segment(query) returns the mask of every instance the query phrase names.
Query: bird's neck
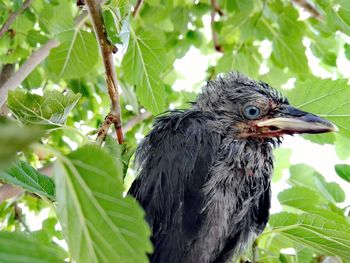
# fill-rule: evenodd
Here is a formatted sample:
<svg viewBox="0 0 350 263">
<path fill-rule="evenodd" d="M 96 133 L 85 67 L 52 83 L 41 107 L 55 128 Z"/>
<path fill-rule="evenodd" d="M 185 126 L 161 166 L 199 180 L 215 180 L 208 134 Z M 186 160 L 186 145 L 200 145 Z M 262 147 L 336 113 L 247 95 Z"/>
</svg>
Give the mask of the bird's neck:
<svg viewBox="0 0 350 263">
<path fill-rule="evenodd" d="M 248 177 L 252 176 L 256 178 L 259 177 L 270 177 L 272 173 L 273 165 L 273 157 L 272 150 L 274 145 L 268 141 L 248 140 L 239 140 L 228 137 L 223 139 L 220 149 L 221 154 L 225 161 L 225 165 L 237 171 L 241 171 L 243 175 Z"/>
</svg>

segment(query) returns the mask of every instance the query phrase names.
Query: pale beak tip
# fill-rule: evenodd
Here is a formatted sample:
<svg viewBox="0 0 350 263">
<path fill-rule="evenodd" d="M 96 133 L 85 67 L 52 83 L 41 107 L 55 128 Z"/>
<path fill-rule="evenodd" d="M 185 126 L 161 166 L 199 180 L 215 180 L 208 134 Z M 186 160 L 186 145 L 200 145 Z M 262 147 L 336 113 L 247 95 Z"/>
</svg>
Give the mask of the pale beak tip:
<svg viewBox="0 0 350 263">
<path fill-rule="evenodd" d="M 331 129 L 332 132 L 339 132 L 339 129 L 335 124 L 331 123 L 332 124 Z"/>
</svg>

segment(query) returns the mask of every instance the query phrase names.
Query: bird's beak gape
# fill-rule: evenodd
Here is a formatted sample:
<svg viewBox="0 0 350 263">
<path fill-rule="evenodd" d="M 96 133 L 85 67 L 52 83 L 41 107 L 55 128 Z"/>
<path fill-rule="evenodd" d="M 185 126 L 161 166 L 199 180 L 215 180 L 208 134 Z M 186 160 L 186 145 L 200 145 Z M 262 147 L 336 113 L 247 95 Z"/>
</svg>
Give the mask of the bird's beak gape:
<svg viewBox="0 0 350 263">
<path fill-rule="evenodd" d="M 256 124 L 259 130 L 260 136 L 265 137 L 279 136 L 285 134 L 294 134 L 309 133 L 313 134 L 329 132 L 335 132 L 339 130 L 333 123 L 318 116 L 307 112 L 302 111 L 289 105 L 284 105 L 279 108 L 276 115 L 271 118 L 258 121 Z"/>
</svg>

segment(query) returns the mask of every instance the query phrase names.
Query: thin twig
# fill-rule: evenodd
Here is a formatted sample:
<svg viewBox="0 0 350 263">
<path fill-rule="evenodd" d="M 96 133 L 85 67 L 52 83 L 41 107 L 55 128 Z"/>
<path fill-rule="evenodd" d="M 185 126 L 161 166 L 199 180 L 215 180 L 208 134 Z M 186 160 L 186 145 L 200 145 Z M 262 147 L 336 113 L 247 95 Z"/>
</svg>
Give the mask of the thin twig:
<svg viewBox="0 0 350 263">
<path fill-rule="evenodd" d="M 97 139 L 100 144 L 103 141 L 107 134 L 109 128 L 111 124 L 114 124 L 116 131 L 119 144 L 122 144 L 123 140 L 123 135 L 121 125 L 121 114 L 120 109 L 118 87 L 118 83 L 115 68 L 114 69 L 113 55 L 116 51 L 116 49 L 108 40 L 103 18 L 102 13 L 101 5 L 100 1 L 94 0 L 85 0 L 85 3 L 88 8 L 94 29 L 96 37 L 98 41 L 103 61 L 105 67 L 106 81 L 109 95 L 111 103 L 111 107 L 110 111 L 100 129 L 97 136 Z"/>
<path fill-rule="evenodd" d="M 9 78 L 0 89 L 0 107 L 6 102 L 7 98 L 8 91 L 14 89 L 19 86 L 26 77 L 45 59 L 53 48 L 57 47 L 61 43 L 57 40 L 49 40 L 45 45 L 41 46 L 38 50 L 34 52 L 31 56 L 26 62 L 22 64 L 18 71 Z"/>
<path fill-rule="evenodd" d="M 135 17 L 137 16 L 140 10 L 142 5 L 143 5 L 144 1 L 145 0 L 138 0 L 136 4 L 132 13 L 132 16 Z"/>
<path fill-rule="evenodd" d="M 215 22 L 215 17 L 217 12 L 220 16 L 223 16 L 224 14 L 220 8 L 220 7 L 216 0 L 211 0 L 211 4 L 212 8 L 211 13 L 211 24 L 212 36 L 215 50 L 219 52 L 223 52 L 223 48 L 222 47 L 218 42 L 218 35 L 214 28 Z"/>
<path fill-rule="evenodd" d="M 9 18 L 7 20 L 3 26 L 1 27 L 0 32 L 0 39 L 3 35 L 10 27 L 15 20 L 17 16 L 23 12 L 29 6 L 33 0 L 26 0 L 23 4 L 21 8 L 14 12 L 10 14 Z"/>
<path fill-rule="evenodd" d="M 151 113 L 146 111 L 146 112 L 140 114 L 135 116 L 128 121 L 124 126 L 123 124 L 123 133 L 125 134 L 137 125 L 143 121 L 150 118 L 152 115 Z"/>
<path fill-rule="evenodd" d="M 306 0 L 292 0 L 292 2 L 293 2 L 301 7 L 313 17 L 318 20 L 321 21 L 322 21 L 322 17 L 318 10 L 311 4 Z"/>
<path fill-rule="evenodd" d="M 26 232 L 30 232 L 30 230 L 23 217 L 22 209 L 20 208 L 16 202 L 14 204 L 15 218 L 24 228 Z"/>
</svg>

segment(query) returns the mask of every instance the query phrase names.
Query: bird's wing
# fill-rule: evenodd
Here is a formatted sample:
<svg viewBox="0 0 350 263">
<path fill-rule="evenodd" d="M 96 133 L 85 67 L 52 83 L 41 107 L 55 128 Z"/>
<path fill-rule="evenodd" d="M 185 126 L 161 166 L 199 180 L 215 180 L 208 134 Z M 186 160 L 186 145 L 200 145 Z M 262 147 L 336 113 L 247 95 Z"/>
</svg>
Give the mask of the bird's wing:
<svg viewBox="0 0 350 263">
<path fill-rule="evenodd" d="M 158 119 L 152 131 L 145 139 L 137 151 L 136 157 L 140 167 L 139 174 L 128 192 L 135 197 L 146 211 L 147 220 L 152 229 L 155 252 L 152 256 L 152 262 L 175 262 L 180 262 L 181 256 L 184 252 L 188 243 L 194 238 L 201 225 L 199 214 L 204 200 L 200 190 L 207 179 L 208 173 L 219 145 L 220 136 L 210 131 L 207 124 L 208 117 L 200 112 L 174 112 L 167 116 Z M 169 257 L 174 257 L 175 254 L 180 257 L 177 259 L 173 258 L 169 261 Z"/>
</svg>

